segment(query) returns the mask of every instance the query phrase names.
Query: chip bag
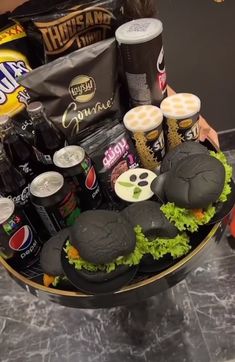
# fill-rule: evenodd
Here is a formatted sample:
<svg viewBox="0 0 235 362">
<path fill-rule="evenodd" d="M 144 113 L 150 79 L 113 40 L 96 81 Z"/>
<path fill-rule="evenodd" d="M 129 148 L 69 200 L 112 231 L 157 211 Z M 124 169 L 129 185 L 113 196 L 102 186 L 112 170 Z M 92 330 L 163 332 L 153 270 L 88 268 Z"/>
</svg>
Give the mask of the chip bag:
<svg viewBox="0 0 235 362">
<path fill-rule="evenodd" d="M 110 117 L 111 118 L 120 117 L 119 89 L 119 85 L 117 77 L 117 47 L 114 37 L 78 50 L 47 64 L 35 69 L 31 72 L 23 76 L 19 81 L 22 85 L 26 87 L 32 99 L 41 101 L 50 120 L 64 133 L 67 140 L 71 143 L 78 138 L 80 131 L 89 126 Z"/>
<path fill-rule="evenodd" d="M 17 80 L 18 77 L 28 73 L 31 69 L 28 58 L 28 51 L 26 35 L 23 28 L 18 24 L 12 24 L 0 30 L 0 115 L 7 114 L 12 117 L 16 115 L 22 111 L 29 101 L 29 96 L 24 86 L 20 85 Z"/>
<path fill-rule="evenodd" d="M 27 2 L 15 10 L 11 17 L 16 21 L 23 24 L 30 38 L 37 42 L 39 48 L 43 46 L 45 62 L 49 62 L 76 50 L 114 36 L 115 31 L 123 19 L 123 4 L 124 0 L 69 0 L 65 1 L 57 0 L 40 0 L 39 2 L 34 0 Z"/>
</svg>

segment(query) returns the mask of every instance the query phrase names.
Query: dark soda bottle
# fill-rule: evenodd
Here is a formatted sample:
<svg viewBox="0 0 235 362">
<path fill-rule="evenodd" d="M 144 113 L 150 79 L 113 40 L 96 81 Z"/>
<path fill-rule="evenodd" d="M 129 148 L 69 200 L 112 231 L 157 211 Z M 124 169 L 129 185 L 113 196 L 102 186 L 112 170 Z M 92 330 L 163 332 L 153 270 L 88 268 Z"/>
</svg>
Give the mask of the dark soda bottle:
<svg viewBox="0 0 235 362">
<path fill-rule="evenodd" d="M 35 152 L 38 160 L 45 164 L 53 165 L 53 156 L 56 151 L 64 147 L 65 143 L 65 138 L 62 133 L 58 130 L 46 116 L 45 111 L 44 113 L 44 108 L 41 102 L 31 102 L 27 107 L 27 111 L 34 124 L 35 136 Z"/>
<path fill-rule="evenodd" d="M 8 157 L 16 168 L 25 176 L 27 181 L 31 182 L 36 176 L 44 171 L 42 167 L 39 162 L 38 162 L 34 153 L 33 147 L 18 134 L 10 117 L 6 115 L 0 117 L 0 133 L 2 142 L 6 153 Z"/>
<path fill-rule="evenodd" d="M 33 206 L 30 201 L 29 184 L 23 174 L 16 169 L 12 164 L 8 158 L 4 150 L 3 145 L 0 144 L 0 197 L 5 197 L 10 199 L 14 202 L 15 206 L 23 210 L 30 223 L 33 227 L 39 234 L 40 240 L 46 240 L 48 236 L 47 232 L 44 229 Z"/>
</svg>

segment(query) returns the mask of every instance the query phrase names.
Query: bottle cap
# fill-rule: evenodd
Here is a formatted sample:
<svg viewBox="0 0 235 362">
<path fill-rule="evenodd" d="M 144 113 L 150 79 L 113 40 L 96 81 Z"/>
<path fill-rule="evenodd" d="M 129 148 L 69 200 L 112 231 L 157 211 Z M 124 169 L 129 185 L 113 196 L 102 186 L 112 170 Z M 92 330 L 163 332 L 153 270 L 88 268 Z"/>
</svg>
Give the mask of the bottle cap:
<svg viewBox="0 0 235 362">
<path fill-rule="evenodd" d="M 0 116 L 0 136 L 1 138 L 3 134 L 10 129 L 11 129 L 12 125 L 12 119 L 7 115 L 4 115 Z"/>
<path fill-rule="evenodd" d="M 27 107 L 27 111 L 29 115 L 30 116 L 34 117 L 35 116 L 42 113 L 44 110 L 43 104 L 40 102 L 37 101 L 35 102 L 30 103 Z"/>
</svg>

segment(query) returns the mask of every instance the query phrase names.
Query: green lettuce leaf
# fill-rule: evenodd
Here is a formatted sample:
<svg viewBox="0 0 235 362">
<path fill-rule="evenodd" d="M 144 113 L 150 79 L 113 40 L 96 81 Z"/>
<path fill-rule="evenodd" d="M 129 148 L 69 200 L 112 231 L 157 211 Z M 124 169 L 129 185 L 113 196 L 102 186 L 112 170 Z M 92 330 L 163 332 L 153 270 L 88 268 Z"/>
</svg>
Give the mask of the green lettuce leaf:
<svg viewBox="0 0 235 362">
<path fill-rule="evenodd" d="M 130 254 L 126 256 L 122 256 L 116 259 L 114 262 L 105 264 L 105 265 L 100 264 L 96 264 L 90 263 L 86 261 L 80 257 L 79 259 L 69 259 L 69 263 L 74 265 L 77 270 L 81 270 L 83 268 L 91 272 L 102 271 L 110 272 L 116 269 L 117 266 L 122 265 L 134 266 L 139 264 L 145 252 L 146 247 L 147 239 L 141 239 L 136 241 L 136 246 L 133 252 Z M 67 241 L 65 250 L 68 254 L 68 250 L 71 245 L 69 241 Z"/>
<path fill-rule="evenodd" d="M 145 254 L 151 254 L 156 261 L 161 258 L 167 254 L 170 254 L 174 258 L 178 258 L 188 253 L 191 248 L 189 243 L 190 241 L 188 235 L 184 233 L 178 235 L 174 238 L 170 239 L 166 238 L 157 238 L 152 240 L 148 240 L 143 233 L 141 227 L 137 226 L 134 230 L 135 230 L 137 241 L 142 241 L 145 246 Z"/>
<path fill-rule="evenodd" d="M 57 286 L 61 283 L 59 282 L 66 281 L 68 280 L 66 276 L 59 276 L 55 277 L 55 278 L 52 284 L 54 287 L 59 287 Z"/>
<path fill-rule="evenodd" d="M 169 221 L 171 222 L 181 231 L 189 230 L 191 232 L 196 232 L 198 229 L 200 225 L 204 225 L 206 224 L 212 219 L 216 212 L 216 208 L 214 206 L 210 205 L 204 213 L 204 217 L 201 219 L 197 219 L 191 211 L 191 210 L 183 208 L 178 207 L 173 203 L 168 203 L 166 204 L 161 206 L 161 210 Z"/>
<path fill-rule="evenodd" d="M 226 202 L 228 198 L 228 196 L 231 192 L 231 188 L 230 184 L 232 179 L 232 173 L 233 171 L 232 166 L 229 165 L 227 161 L 226 157 L 222 151 L 218 152 L 210 151 L 210 155 L 214 157 L 222 163 L 225 169 L 225 181 L 224 188 L 218 200 L 218 201 L 222 202 Z"/>
</svg>

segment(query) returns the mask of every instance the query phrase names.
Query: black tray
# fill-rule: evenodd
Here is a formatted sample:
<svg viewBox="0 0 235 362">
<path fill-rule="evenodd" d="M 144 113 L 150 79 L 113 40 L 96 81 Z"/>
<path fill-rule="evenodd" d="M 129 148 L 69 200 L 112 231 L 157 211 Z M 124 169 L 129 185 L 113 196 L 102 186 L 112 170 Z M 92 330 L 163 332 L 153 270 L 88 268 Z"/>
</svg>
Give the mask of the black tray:
<svg viewBox="0 0 235 362">
<path fill-rule="evenodd" d="M 145 299 L 173 286 L 186 277 L 187 274 L 200 265 L 203 259 L 208 253 L 209 250 L 218 244 L 226 225 L 226 221 L 222 221 L 214 225 L 209 225 L 200 229 L 200 232 L 193 234 L 191 240 L 192 249 L 189 254 L 177 261 L 172 261 L 172 265 L 159 273 L 151 274 L 138 274 L 132 282 L 117 292 L 100 295 L 89 295 L 78 291 L 60 290 L 45 287 L 41 284 L 42 278 L 41 272 L 37 265 L 32 268 L 29 274 L 25 273 L 20 273 L 13 269 L 4 259 L 0 258 L 0 262 L 9 274 L 19 285 L 32 294 L 40 298 L 65 306 L 77 308 L 108 308 L 121 305 L 131 304 Z"/>
</svg>

